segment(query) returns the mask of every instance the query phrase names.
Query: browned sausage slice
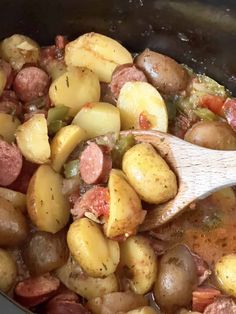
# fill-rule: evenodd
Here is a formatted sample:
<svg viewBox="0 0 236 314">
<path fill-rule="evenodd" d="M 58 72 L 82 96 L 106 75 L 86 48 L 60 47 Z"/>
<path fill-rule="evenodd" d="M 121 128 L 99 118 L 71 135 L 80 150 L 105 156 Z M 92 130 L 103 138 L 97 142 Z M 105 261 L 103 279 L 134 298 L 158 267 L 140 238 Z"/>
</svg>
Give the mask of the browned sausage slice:
<svg viewBox="0 0 236 314">
<path fill-rule="evenodd" d="M 214 302 L 215 298 L 220 296 L 221 294 L 221 292 L 215 288 L 202 286 L 203 287 L 198 287 L 197 289 L 193 291 L 192 296 L 192 310 L 195 311 L 203 312 L 206 307 L 210 304 Z"/>
<path fill-rule="evenodd" d="M 136 81 L 140 81 L 147 82 L 146 76 L 145 75 L 142 71 L 138 69 L 132 64 L 125 64 L 117 67 L 113 73 L 112 78 L 110 85 L 111 92 L 113 93 L 116 98 L 118 98 L 121 89 L 126 82 Z"/>
<path fill-rule="evenodd" d="M 12 145 L 0 139 L 0 185 L 3 186 L 7 186 L 14 182 L 16 180 L 20 173 L 22 166 L 23 161 L 22 159 L 22 155 L 20 151 L 14 144 Z"/>
<path fill-rule="evenodd" d="M 23 102 L 27 102 L 33 100 L 46 94 L 48 90 L 50 80 L 49 79 L 48 75 L 42 69 L 32 66 L 21 69 L 15 78 L 13 85 L 15 91 L 18 96 Z"/>
<path fill-rule="evenodd" d="M 109 215 L 109 200 L 110 200 L 108 188 L 97 186 L 95 186 L 80 197 L 75 202 L 74 206 L 71 210 L 74 219 L 78 219 L 82 217 L 85 213 L 86 212 L 90 212 L 96 216 L 94 217 L 107 216 Z"/>
<path fill-rule="evenodd" d="M 32 277 L 25 280 L 17 284 L 15 290 L 16 300 L 21 304 L 24 306 L 28 307 L 32 307 L 42 303 L 51 297 L 58 290 L 60 285 L 60 281 L 55 277 L 51 276 L 50 274 L 46 274 L 46 275 L 36 277 Z"/>
<path fill-rule="evenodd" d="M 216 300 L 211 304 L 207 306 L 203 313 L 206 314 L 236 314 L 236 303 L 230 298 L 219 298 Z"/>
<path fill-rule="evenodd" d="M 82 153 L 80 159 L 80 173 L 82 178 L 85 183 L 89 184 L 93 184 L 104 183 L 107 181 L 110 171 L 112 167 L 112 161 L 111 156 L 106 146 L 100 145 L 100 146 L 93 142 L 90 142 L 89 144 Z"/>
<path fill-rule="evenodd" d="M 74 302 L 76 301 L 64 300 L 56 299 L 52 299 L 47 305 L 47 309 L 46 314 L 89 314 L 90 312 L 83 306 L 79 303 Z"/>
</svg>

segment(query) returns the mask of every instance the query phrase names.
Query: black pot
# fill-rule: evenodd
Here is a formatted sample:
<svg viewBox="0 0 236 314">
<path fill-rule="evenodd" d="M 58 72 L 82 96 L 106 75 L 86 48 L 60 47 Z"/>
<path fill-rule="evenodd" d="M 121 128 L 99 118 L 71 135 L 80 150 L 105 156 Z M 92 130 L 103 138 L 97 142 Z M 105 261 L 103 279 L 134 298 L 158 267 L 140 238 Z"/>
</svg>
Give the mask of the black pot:
<svg viewBox="0 0 236 314">
<path fill-rule="evenodd" d="M 14 1 L 0 0 L 0 39 L 16 33 L 20 33 L 28 35 L 43 45 L 52 43 L 56 34 L 63 34 L 72 39 L 83 33 L 93 31 L 102 33 L 117 39 L 123 43 L 131 52 L 138 52 L 147 47 L 166 54 L 192 67 L 195 71 L 205 73 L 225 85 L 236 94 L 236 63 L 235 59 L 236 45 L 236 0 L 219 1 L 215 0 L 190 1 L 178 0 L 93 0 L 28 0 L 20 0 Z M 13 303 L 0 295 L 0 313 L 25 313 L 21 309 L 17 309 Z"/>
</svg>

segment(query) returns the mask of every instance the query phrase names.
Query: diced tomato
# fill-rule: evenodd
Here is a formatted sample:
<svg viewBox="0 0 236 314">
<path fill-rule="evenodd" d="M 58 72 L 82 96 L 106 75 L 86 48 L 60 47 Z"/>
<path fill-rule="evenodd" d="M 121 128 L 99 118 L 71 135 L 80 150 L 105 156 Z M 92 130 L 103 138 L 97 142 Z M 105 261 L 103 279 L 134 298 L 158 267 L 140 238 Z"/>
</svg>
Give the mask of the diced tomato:
<svg viewBox="0 0 236 314">
<path fill-rule="evenodd" d="M 223 111 L 227 120 L 229 124 L 235 132 L 236 130 L 236 98 L 231 98 L 233 99 L 228 98 L 225 102 L 223 106 Z"/>
<path fill-rule="evenodd" d="M 223 112 L 222 108 L 224 104 L 225 100 L 224 98 L 220 96 L 212 95 L 208 94 L 203 96 L 200 101 L 200 106 L 205 107 L 212 111 L 214 113 L 218 115 L 223 116 Z"/>
<path fill-rule="evenodd" d="M 198 287 L 194 292 L 193 290 L 192 299 L 192 310 L 195 311 L 203 312 L 206 307 L 210 304 L 214 302 L 215 298 L 221 295 L 221 292 L 218 290 L 214 288 L 208 287 Z"/>
<path fill-rule="evenodd" d="M 139 116 L 139 125 L 142 130 L 147 130 L 151 128 L 151 123 L 148 119 L 147 114 L 144 113 L 146 112 L 141 112 L 141 114 Z"/>
</svg>

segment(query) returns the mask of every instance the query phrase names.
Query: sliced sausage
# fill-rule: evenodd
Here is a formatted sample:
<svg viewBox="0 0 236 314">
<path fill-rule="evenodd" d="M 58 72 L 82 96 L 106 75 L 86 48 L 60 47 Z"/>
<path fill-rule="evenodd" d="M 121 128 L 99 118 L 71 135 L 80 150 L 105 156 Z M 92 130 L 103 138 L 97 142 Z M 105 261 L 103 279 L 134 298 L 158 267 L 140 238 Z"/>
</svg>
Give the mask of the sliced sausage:
<svg viewBox="0 0 236 314">
<path fill-rule="evenodd" d="M 32 307 L 42 303 L 47 300 L 53 295 L 54 295 L 59 288 L 60 284 L 60 282 L 57 278 L 50 275 L 51 274 L 47 274 L 42 276 L 29 278 L 17 284 L 15 288 L 15 293 L 16 299 L 18 302 L 24 306 L 28 307 Z"/>
<path fill-rule="evenodd" d="M 27 102 L 33 100 L 46 94 L 48 90 L 50 80 L 49 79 L 48 75 L 42 69 L 32 66 L 21 69 L 15 78 L 13 85 L 15 91 L 18 96 L 23 102 Z"/>
<path fill-rule="evenodd" d="M 110 171 L 112 167 L 112 161 L 110 153 L 105 145 L 98 145 L 94 142 L 90 142 L 89 144 L 82 153 L 80 157 L 80 173 L 82 178 L 84 182 L 88 184 L 92 184 L 105 183 L 108 179 Z"/>
<path fill-rule="evenodd" d="M 135 63 L 139 69 L 141 69 L 145 74 L 149 82 L 158 89 L 161 93 L 166 94 L 176 94 L 186 89 L 189 82 L 189 75 L 185 69 L 173 59 L 171 58 L 153 51 L 147 49 L 135 58 Z"/>
<path fill-rule="evenodd" d="M 125 64 L 117 67 L 113 73 L 112 78 L 110 85 L 111 92 L 113 93 L 116 98 L 118 98 L 121 89 L 126 82 L 136 81 L 140 81 L 147 82 L 147 80 L 145 74 L 134 65 L 132 64 Z"/>
<path fill-rule="evenodd" d="M 230 298 L 219 298 L 216 300 L 211 304 L 207 306 L 203 313 L 206 314 L 236 314 L 236 303 Z"/>
<path fill-rule="evenodd" d="M 225 102 L 223 106 L 223 110 L 228 123 L 235 132 L 236 130 L 236 98 L 230 99 L 229 97 Z"/>
<path fill-rule="evenodd" d="M 55 299 L 50 300 L 48 304 L 47 305 L 46 314 L 89 314 L 90 312 L 83 306 L 81 304 L 74 301 L 68 300 L 63 300 L 57 299 L 53 298 Z"/>
<path fill-rule="evenodd" d="M 3 60 L 0 60 L 0 68 L 2 68 L 7 78 L 7 80 L 6 84 L 5 89 L 10 89 L 13 82 L 14 76 L 13 70 L 10 64 L 7 62 Z"/>
<path fill-rule="evenodd" d="M 22 155 L 19 149 L 13 144 L 12 145 L 0 139 L 0 185 L 3 186 L 7 186 L 14 182 L 20 174 L 22 167 L 23 160 L 22 159 Z"/>
<path fill-rule="evenodd" d="M 109 214 L 109 193 L 108 188 L 100 187 L 101 186 L 96 186 L 86 192 L 83 196 L 78 198 L 75 203 L 73 208 L 71 210 L 74 219 L 78 219 L 82 217 L 85 213 L 86 212 L 90 212 L 97 217 L 104 216 L 108 216 Z"/>
<path fill-rule="evenodd" d="M 214 288 L 208 287 L 200 287 L 193 291 L 192 298 L 192 310 L 195 311 L 203 312 L 206 307 L 210 304 L 214 302 L 215 298 L 220 296 L 221 294 L 222 293 L 218 290 Z"/>
</svg>

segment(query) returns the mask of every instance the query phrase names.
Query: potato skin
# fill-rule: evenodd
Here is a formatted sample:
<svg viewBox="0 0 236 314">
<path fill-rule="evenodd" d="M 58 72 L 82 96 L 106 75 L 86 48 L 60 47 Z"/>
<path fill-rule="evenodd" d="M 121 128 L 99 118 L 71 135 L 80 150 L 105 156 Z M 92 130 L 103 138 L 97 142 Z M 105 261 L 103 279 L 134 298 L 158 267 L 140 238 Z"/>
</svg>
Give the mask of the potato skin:
<svg viewBox="0 0 236 314">
<path fill-rule="evenodd" d="M 189 76 L 186 70 L 172 58 L 166 56 L 150 50 L 146 49 L 139 55 L 135 59 L 135 63 L 139 69 L 143 70 L 150 83 L 158 89 L 161 93 L 168 94 L 175 94 L 186 89 L 189 80 Z"/>
<path fill-rule="evenodd" d="M 185 140 L 193 144 L 212 149 L 221 150 L 236 150 L 236 137 L 235 132 L 231 129 L 229 125 L 223 122 L 217 121 L 202 121 L 193 125 L 193 127 L 189 129 L 185 135 Z"/>
<path fill-rule="evenodd" d="M 175 313 L 176 310 L 182 307 L 188 306 L 191 301 L 192 297 L 192 292 L 194 288 L 197 283 L 197 272 L 195 263 L 193 257 L 187 247 L 183 245 L 177 245 L 166 252 L 160 260 L 158 276 L 154 288 L 154 292 L 155 298 L 157 303 L 165 313 Z"/>
<path fill-rule="evenodd" d="M 118 242 L 111 240 L 107 239 L 100 228 L 96 223 L 92 221 L 87 218 L 83 218 L 73 222 L 70 226 L 68 232 L 67 237 L 67 241 L 70 251 L 72 255 L 82 268 L 88 275 L 96 278 L 100 278 L 105 277 L 115 272 L 115 271 L 120 259 L 120 251 Z"/>
<path fill-rule="evenodd" d="M 154 149 L 151 144 L 147 143 L 141 143 L 137 144 L 127 151 L 123 157 L 122 168 L 128 179 L 130 183 L 143 200 L 149 203 L 158 204 L 165 202 L 169 200 L 175 196 L 177 192 L 177 182 L 176 177 L 165 161 Z"/>
<path fill-rule="evenodd" d="M 129 281 L 132 291 L 138 294 L 145 294 L 150 291 L 151 288 L 155 281 L 157 273 L 157 259 L 154 251 L 150 245 L 147 239 L 142 236 L 132 236 L 124 242 L 120 244 L 120 251 L 121 255 L 120 259 L 119 270 L 124 273 L 124 278 L 127 271 L 130 276 Z"/>
<path fill-rule="evenodd" d="M 31 275 L 41 275 L 63 266 L 66 262 L 69 255 L 69 251 L 67 245 L 66 238 L 66 234 L 65 229 L 55 234 L 44 232 L 38 231 L 32 234 L 23 248 L 23 258 L 26 265 L 27 265 Z"/>
<path fill-rule="evenodd" d="M 2 291 L 6 293 L 10 290 L 14 283 L 16 279 L 17 273 L 17 268 L 15 262 L 11 256 L 8 252 L 2 249 L 0 249 L 0 291 Z"/>
<path fill-rule="evenodd" d="M 28 227 L 27 222 L 20 210 L 14 208 L 12 204 L 8 201 L 1 197 L 0 198 L 0 246 L 16 246 L 22 243 L 26 238 L 28 234 Z"/>
<path fill-rule="evenodd" d="M 88 300 L 93 298 L 100 297 L 104 295 L 109 293 L 118 291 L 119 288 L 117 279 L 114 273 L 106 277 L 102 278 L 97 278 L 91 277 L 84 273 L 81 268 L 79 264 L 70 256 L 65 265 L 60 268 L 56 270 L 55 274 L 67 288 L 77 293 Z"/>
<path fill-rule="evenodd" d="M 236 254 L 231 254 L 223 256 L 216 264 L 215 267 L 215 275 L 219 285 L 222 290 L 226 293 L 233 296 L 234 297 L 236 297 L 236 283 L 235 279 L 236 267 Z"/>
</svg>

